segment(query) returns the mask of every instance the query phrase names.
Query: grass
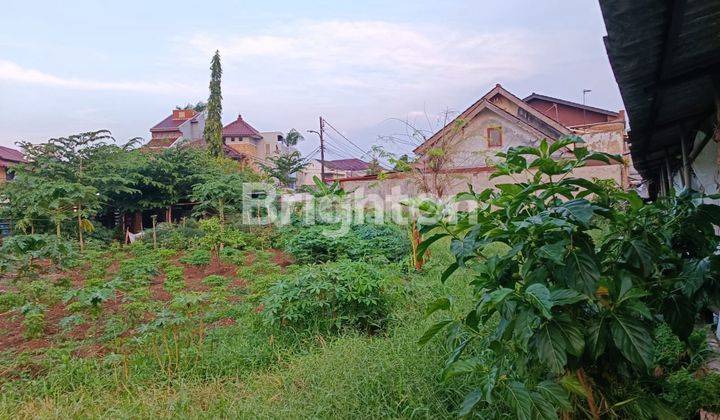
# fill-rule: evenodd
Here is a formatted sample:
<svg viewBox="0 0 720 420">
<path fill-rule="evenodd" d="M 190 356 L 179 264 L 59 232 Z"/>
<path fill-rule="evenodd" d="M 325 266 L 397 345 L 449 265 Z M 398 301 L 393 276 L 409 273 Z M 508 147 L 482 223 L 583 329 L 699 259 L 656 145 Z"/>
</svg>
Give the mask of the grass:
<svg viewBox="0 0 720 420">
<path fill-rule="evenodd" d="M 210 273 L 200 283 L 210 290 L 189 292 L 176 267 L 167 261 L 178 256 L 166 250 L 158 252 L 136 251 L 116 255 L 117 259 L 130 258 L 118 267 L 124 301 L 122 310 L 114 313 L 89 313 L 85 308 L 66 321 L 68 331 L 91 318 L 93 337 L 76 340 L 62 335 L 53 347 L 36 351 L 0 353 L 0 418 L 217 417 L 264 418 L 450 418 L 465 394 L 463 384 L 441 384 L 439 377 L 447 352 L 439 339 L 421 348 L 416 342 L 434 320 L 425 318 L 424 311 L 429 302 L 450 292 L 461 297 L 468 292 L 461 274 L 444 285 L 437 280 L 449 256 L 444 246 L 438 246 L 425 273 L 398 276 L 389 289 L 394 306 L 387 330 L 372 336 L 350 331 L 339 335 L 324 335 L 312 330 L 294 331 L 284 327 L 272 328 L 261 322 L 254 299 L 230 300 L 231 293 L 222 287 L 230 280 Z M 237 258 L 238 278 L 246 277 L 252 290 L 253 277 L 264 283 L 281 270 L 261 254 L 252 266 L 242 266 Z M 98 266 L 89 267 L 99 288 L 114 277 L 108 261 L 99 258 Z M 171 298 L 166 302 L 151 299 L 154 276 L 164 276 L 171 281 L 161 287 Z M 193 321 L 167 325 L 160 322 L 169 307 L 190 315 Z M 77 351 L 101 344 L 105 351 L 101 354 L 79 357 Z M 154 321 L 142 325 L 144 312 L 155 311 Z M 11 296 L 7 305 L 23 299 Z M 189 266 L 196 262 L 193 258 L 185 263 Z"/>
</svg>

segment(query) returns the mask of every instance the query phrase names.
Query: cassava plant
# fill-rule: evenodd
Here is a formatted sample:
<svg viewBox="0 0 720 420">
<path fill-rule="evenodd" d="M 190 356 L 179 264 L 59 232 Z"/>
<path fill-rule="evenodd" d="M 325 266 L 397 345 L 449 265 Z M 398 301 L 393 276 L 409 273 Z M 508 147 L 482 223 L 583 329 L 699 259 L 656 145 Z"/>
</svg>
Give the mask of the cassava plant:
<svg viewBox="0 0 720 420">
<path fill-rule="evenodd" d="M 538 147 L 518 147 L 501 154 L 493 176 L 516 180 L 476 193 L 471 189 L 455 198 L 477 202 L 477 208 L 450 219 L 440 204 L 426 201 L 420 208 L 429 216 L 435 216 L 438 222 L 421 227 L 426 238 L 416 251 L 421 256 L 432 243 L 447 237 L 455 260 L 441 276 L 443 282 L 461 266 L 472 272 L 473 306 L 461 317 L 449 317 L 432 326 L 420 341 L 424 342 L 445 328 L 454 347 L 443 377 L 470 374 L 478 387 L 467 395 L 460 411 L 462 415 L 489 409 L 513 413 L 518 418 L 556 418 L 562 412 L 591 417 L 662 417 L 666 410 L 657 390 L 659 380 L 653 376 L 653 332 L 663 321 L 682 339 L 687 339 L 701 310 L 718 302 L 720 259 L 715 253 L 719 242 L 714 229 L 720 224 L 720 206 L 704 203 L 704 196 L 688 191 L 648 205 L 635 193 L 608 188 L 602 183 L 573 177 L 574 170 L 591 162 L 609 162 L 620 157 L 589 151 L 578 138 L 566 138 L 550 143 L 543 140 Z M 452 309 L 451 299 L 443 298 L 431 305 L 430 312 Z M 618 389 L 634 389 L 631 395 L 619 393 Z M 483 357 L 490 351 L 495 357 Z"/>
</svg>

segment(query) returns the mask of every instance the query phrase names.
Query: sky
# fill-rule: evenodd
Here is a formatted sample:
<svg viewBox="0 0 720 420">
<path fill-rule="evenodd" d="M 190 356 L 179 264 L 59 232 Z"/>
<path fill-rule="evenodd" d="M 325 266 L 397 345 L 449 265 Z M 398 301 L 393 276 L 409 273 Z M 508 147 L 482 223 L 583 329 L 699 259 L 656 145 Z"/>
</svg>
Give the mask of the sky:
<svg viewBox="0 0 720 420">
<path fill-rule="evenodd" d="M 461 112 L 498 83 L 521 98 L 534 92 L 581 103 L 583 89 L 590 89 L 586 104 L 613 110 L 623 107 L 602 41 L 605 31 L 597 0 L 530 0 L 264 1 L 97 1 L 4 0 L 0 17 L 0 145 L 11 146 L 19 140 L 36 142 L 90 130 L 109 129 L 120 143 L 137 136 L 149 139 L 149 129 L 168 115 L 175 106 L 207 99 L 212 52 L 219 50 L 222 58 L 223 124 L 231 123 L 239 114 L 260 131 L 283 131 L 295 128 L 306 135 L 299 149 L 307 154 L 318 146 L 318 137 L 305 131 L 317 128 L 320 115 L 358 147 L 349 144 L 336 133 L 331 133 L 330 144 L 336 146 L 326 159 L 359 157 L 374 144 L 401 153 L 411 148 L 384 140 L 387 136 L 406 133 L 404 121 L 429 132 L 439 128 L 446 112 Z"/>
</svg>

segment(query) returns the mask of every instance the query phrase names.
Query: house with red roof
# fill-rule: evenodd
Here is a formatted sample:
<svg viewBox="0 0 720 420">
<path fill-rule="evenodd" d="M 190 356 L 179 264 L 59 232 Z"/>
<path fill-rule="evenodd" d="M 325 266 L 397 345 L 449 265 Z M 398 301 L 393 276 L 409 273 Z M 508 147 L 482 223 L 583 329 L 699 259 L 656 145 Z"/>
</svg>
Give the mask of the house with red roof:
<svg viewBox="0 0 720 420">
<path fill-rule="evenodd" d="M 10 170 L 15 164 L 26 162 L 25 158 L 21 152 L 17 150 L 1 146 L 0 147 L 0 183 L 13 179 L 14 175 Z"/>
<path fill-rule="evenodd" d="M 295 150 L 284 145 L 284 135 L 280 132 L 260 132 L 238 114 L 238 118 L 223 127 L 222 136 L 226 156 L 259 170 L 261 164 L 268 164 L 268 158 Z M 151 140 L 144 147 L 154 150 L 180 146 L 206 148 L 207 145 L 203 137 L 206 116 L 205 112 L 198 113 L 193 110 L 174 110 L 172 114 L 151 128 Z"/>
<path fill-rule="evenodd" d="M 197 112 L 191 109 L 174 109 L 171 114 L 150 129 L 151 139 L 144 147 L 151 149 L 162 149 L 174 146 L 180 140 L 196 141 L 202 139 L 205 125 L 206 112 Z"/>
</svg>

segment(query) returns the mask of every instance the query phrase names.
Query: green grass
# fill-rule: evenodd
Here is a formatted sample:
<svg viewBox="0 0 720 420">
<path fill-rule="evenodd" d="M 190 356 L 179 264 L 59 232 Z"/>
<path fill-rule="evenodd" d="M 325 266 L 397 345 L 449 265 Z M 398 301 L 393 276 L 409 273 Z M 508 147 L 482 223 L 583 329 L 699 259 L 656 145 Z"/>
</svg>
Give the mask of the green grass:
<svg viewBox="0 0 720 420">
<path fill-rule="evenodd" d="M 262 323 L 252 300 L 231 303 L 223 291 L 202 294 L 173 292 L 173 300 L 164 305 L 149 299 L 147 281 L 130 281 L 130 274 L 144 280 L 160 265 L 167 272 L 178 271 L 166 264 L 157 264 L 157 253 L 136 253 L 135 259 L 121 264 L 120 273 L 135 288 L 124 291 L 134 299 L 125 304 L 134 316 L 121 314 L 105 318 L 101 337 L 110 354 L 81 358 L 72 353 L 80 345 L 71 341 L 62 342 L 58 347 L 40 352 L 15 355 L 0 353 L 0 372 L 14 372 L 12 378 L 0 375 L 0 418 L 61 418 L 150 417 L 328 418 L 451 418 L 466 392 L 462 384 L 441 384 L 439 377 L 447 352 L 440 339 L 421 347 L 416 342 L 434 320 L 423 317 L 426 306 L 436 298 L 451 292 L 462 300 L 468 293 L 462 273 L 451 278 L 445 286 L 439 282 L 439 276 L 449 256 L 442 245 L 433 250 L 433 259 L 424 274 L 398 275 L 389 288 L 393 308 L 387 329 L 373 336 L 350 331 L 337 335 L 323 335 L 313 330 L 294 331 L 284 327 L 272 328 Z M 197 321 L 157 330 L 152 329 L 131 339 L 118 337 L 145 311 L 178 306 L 192 312 L 200 296 L 206 306 Z M 260 267 L 245 270 L 249 273 L 266 272 L 267 259 L 258 258 Z M 215 321 L 231 318 L 235 325 L 214 326 Z"/>
</svg>

